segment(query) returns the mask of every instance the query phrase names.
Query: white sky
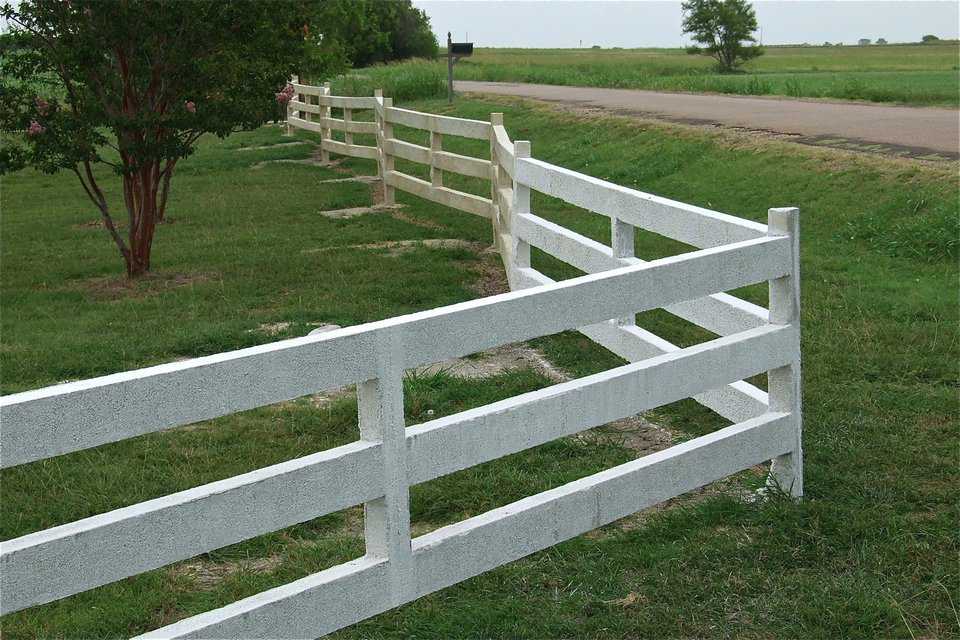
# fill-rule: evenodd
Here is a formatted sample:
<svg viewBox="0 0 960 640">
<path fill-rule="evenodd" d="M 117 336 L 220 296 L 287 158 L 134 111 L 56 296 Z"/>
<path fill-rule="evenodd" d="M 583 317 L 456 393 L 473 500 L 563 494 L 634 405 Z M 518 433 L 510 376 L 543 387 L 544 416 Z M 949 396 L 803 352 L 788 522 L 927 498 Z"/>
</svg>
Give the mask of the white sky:
<svg viewBox="0 0 960 640">
<path fill-rule="evenodd" d="M 593 45 L 631 47 L 674 47 L 690 43 L 681 35 L 681 1 L 647 0 L 414 0 L 414 4 L 427 12 L 442 48 L 448 31 L 453 31 L 454 41 L 471 40 L 478 46 L 497 47 L 573 47 Z M 938 1 L 916 0 L 879 1 L 875 0 L 761 0 L 754 3 L 764 42 L 768 44 L 841 42 L 852 44 L 860 38 L 884 38 L 889 42 L 915 42 L 928 33 L 944 38 L 957 38 L 960 27 L 960 3 L 956 0 Z"/>
</svg>

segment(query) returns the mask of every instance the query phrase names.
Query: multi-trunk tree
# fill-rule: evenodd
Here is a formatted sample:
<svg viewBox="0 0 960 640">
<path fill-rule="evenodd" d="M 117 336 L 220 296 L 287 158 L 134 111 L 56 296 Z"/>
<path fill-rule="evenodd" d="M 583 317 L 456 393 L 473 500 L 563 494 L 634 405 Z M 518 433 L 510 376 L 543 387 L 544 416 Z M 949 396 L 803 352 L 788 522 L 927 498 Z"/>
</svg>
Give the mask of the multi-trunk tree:
<svg viewBox="0 0 960 640">
<path fill-rule="evenodd" d="M 0 128 L 23 135 L 10 137 L 0 150 L 0 173 L 31 165 L 46 172 L 73 171 L 102 216 L 103 223 L 123 257 L 129 277 L 138 277 L 151 269 L 151 251 L 156 225 L 164 219 L 172 177 L 178 161 L 192 153 L 196 141 L 207 132 L 223 137 L 238 129 L 255 128 L 278 115 L 283 94 L 277 94 L 303 59 L 308 23 L 317 3 L 295 0 L 232 0 L 225 2 L 177 0 L 23 0 L 0 10 L 11 30 L 0 42 Z M 115 220 L 117 205 L 107 199 L 96 165 L 110 166 L 122 182 L 122 204 L 128 222 L 125 236 Z"/>
</svg>

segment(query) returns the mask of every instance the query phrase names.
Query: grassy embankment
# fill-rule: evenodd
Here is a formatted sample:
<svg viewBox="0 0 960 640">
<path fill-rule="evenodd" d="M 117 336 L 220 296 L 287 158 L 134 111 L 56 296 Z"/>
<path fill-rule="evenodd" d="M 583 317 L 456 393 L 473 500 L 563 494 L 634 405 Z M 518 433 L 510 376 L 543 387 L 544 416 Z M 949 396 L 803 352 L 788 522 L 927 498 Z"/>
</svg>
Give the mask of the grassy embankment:
<svg viewBox="0 0 960 640">
<path fill-rule="evenodd" d="M 675 91 L 838 99 L 932 106 L 956 106 L 960 103 L 959 42 L 945 42 L 931 45 L 898 45 L 859 47 L 770 47 L 763 56 L 746 64 L 743 73 L 730 75 L 716 74 L 711 58 L 687 55 L 683 49 L 476 49 L 473 57 L 461 60 L 454 69 L 457 79 Z M 403 63 L 390 70 L 378 69 L 360 71 L 357 75 L 371 74 L 380 84 L 405 76 L 405 98 L 438 96 L 445 87 L 445 61 Z M 364 85 L 361 78 L 350 81 L 355 86 Z"/>
<path fill-rule="evenodd" d="M 762 481 L 751 471 L 704 494 L 599 530 L 343 631 L 340 637 L 958 637 L 956 511 L 957 211 L 955 167 L 929 167 L 766 143 L 761 147 L 722 136 L 614 119 L 585 120 L 511 102 L 463 102 L 455 112 L 474 118 L 502 109 L 512 138 L 532 140 L 534 156 L 616 182 L 763 221 L 769 206 L 802 207 L 803 293 L 807 499 L 798 506 L 780 501 L 749 505 L 737 499 L 738 487 Z M 495 257 L 470 250 L 416 248 L 409 253 L 359 245 L 396 240 L 461 238 L 483 246 L 491 235 L 485 221 L 400 194 L 407 207 L 400 216 L 373 214 L 345 220 L 323 218 L 318 211 L 370 203 L 365 185 L 317 183 L 340 174 L 321 167 L 260 161 L 306 158 L 309 146 L 237 151 L 284 141 L 274 127 L 220 141 L 206 140 L 197 154 L 182 163 L 169 212 L 173 221 L 158 232 L 154 277 L 128 288 L 117 277 L 122 263 L 72 177 L 23 172 L 4 178 L 2 360 L 4 393 L 305 334 L 317 323 L 354 324 L 476 297 L 474 286 Z M 5 539 L 351 441 L 357 437 L 355 401 L 349 395 L 326 402 L 307 398 L 4 471 L 0 534 Z M 358 509 L 351 509 L 2 619 L 5 638 L 110 637 L 133 634 L 221 605 L 364 553 Z M 411 506 L 417 534 L 622 462 L 635 455 L 617 434 L 604 432 L 560 441 L 413 488 Z M 461 380 L 442 374 L 409 378 L 406 405 L 410 424 L 550 384 L 534 370 L 519 370 L 490 379 Z M 574 334 L 535 341 L 555 363 L 576 377 L 616 365 L 617 359 Z M 723 424 L 688 400 L 657 411 L 654 417 L 684 439 Z M 537 213 L 605 242 L 609 232 L 604 220 L 543 197 L 534 198 Z M 710 336 L 656 311 L 640 315 L 640 324 L 685 345 Z M 639 233 L 637 254 L 648 259 L 685 249 L 656 235 Z M 576 273 L 537 252 L 534 265 L 557 278 Z M 483 154 L 485 143 L 444 140 L 453 151 Z M 370 162 L 350 161 L 344 168 L 370 174 Z M 445 112 L 445 104 L 433 101 L 409 106 Z M 743 294 L 762 303 L 764 287 L 751 287 Z M 453 182 L 480 191 L 482 184 Z"/>
</svg>

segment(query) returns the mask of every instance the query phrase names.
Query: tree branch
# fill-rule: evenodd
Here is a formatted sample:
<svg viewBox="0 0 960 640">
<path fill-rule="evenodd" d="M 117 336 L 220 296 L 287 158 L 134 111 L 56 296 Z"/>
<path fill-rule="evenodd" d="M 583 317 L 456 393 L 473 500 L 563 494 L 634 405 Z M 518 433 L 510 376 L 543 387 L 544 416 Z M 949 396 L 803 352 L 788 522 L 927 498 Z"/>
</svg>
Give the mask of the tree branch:
<svg viewBox="0 0 960 640">
<path fill-rule="evenodd" d="M 89 162 L 85 160 L 84 165 L 88 180 L 91 182 L 89 186 L 75 165 L 72 169 L 88 196 L 100 211 L 105 225 L 124 258 L 129 260 L 129 250 L 117 230 L 110 214 L 106 200 L 93 175 Z"/>
</svg>

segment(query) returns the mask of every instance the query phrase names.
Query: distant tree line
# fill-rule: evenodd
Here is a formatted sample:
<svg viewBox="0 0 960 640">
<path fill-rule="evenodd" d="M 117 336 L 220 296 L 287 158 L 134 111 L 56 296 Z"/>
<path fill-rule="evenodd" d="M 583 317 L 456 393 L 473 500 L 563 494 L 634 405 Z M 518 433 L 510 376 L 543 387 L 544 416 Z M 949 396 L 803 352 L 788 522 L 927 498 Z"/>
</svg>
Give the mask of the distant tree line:
<svg viewBox="0 0 960 640">
<path fill-rule="evenodd" d="M 325 0 L 309 3 L 312 15 L 305 33 L 307 41 L 307 53 L 300 73 L 310 80 L 317 81 L 349 69 L 415 57 L 432 58 L 438 54 L 438 44 L 425 12 L 413 6 L 411 0 Z"/>
</svg>

